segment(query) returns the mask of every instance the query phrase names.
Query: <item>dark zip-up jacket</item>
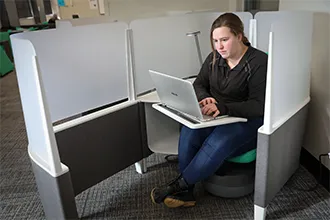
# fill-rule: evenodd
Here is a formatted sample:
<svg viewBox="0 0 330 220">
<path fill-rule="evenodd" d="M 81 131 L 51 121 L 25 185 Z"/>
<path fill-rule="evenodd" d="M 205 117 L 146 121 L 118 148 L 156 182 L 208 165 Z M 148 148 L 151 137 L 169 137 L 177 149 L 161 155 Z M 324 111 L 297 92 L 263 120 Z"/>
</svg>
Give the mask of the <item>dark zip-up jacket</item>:
<svg viewBox="0 0 330 220">
<path fill-rule="evenodd" d="M 250 117 L 258 117 L 264 115 L 265 94 L 266 86 L 267 64 L 268 57 L 266 53 L 256 49 L 249 45 L 248 49 L 239 62 L 232 70 L 218 52 L 216 52 L 216 61 L 214 65 L 214 72 L 212 69 L 213 53 L 210 53 L 206 59 L 196 79 L 193 84 L 199 102 L 206 97 L 213 97 L 217 102 L 216 106 L 219 110 L 221 115 L 226 115 L 249 118 Z"/>
</svg>

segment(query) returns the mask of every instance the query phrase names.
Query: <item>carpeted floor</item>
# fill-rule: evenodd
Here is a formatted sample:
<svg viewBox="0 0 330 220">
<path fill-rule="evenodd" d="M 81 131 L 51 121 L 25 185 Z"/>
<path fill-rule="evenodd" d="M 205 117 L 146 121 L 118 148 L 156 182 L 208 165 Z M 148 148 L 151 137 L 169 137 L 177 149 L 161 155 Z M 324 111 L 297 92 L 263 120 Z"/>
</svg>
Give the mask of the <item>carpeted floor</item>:
<svg viewBox="0 0 330 220">
<path fill-rule="evenodd" d="M 177 165 L 166 163 L 163 155 L 153 154 L 148 159 L 148 172 L 143 175 L 136 173 L 134 166 L 129 167 L 95 186 L 85 191 L 76 197 L 76 202 L 79 216 L 83 219 L 212 219 L 253 219 L 253 194 L 239 199 L 225 199 L 212 196 L 204 192 L 201 186 L 197 186 L 197 207 L 191 208 L 169 209 L 162 205 L 153 205 L 149 198 L 149 193 L 154 186 L 164 183 L 176 176 Z M 45 219 L 27 152 L 27 140 L 24 122 L 15 73 L 11 73 L 0 79 L 1 99 L 1 113 L 0 132 L 1 136 L 0 155 L 0 188 L 1 192 L 0 203 L 0 219 Z M 330 196 L 327 190 L 319 186 L 315 191 L 307 192 L 299 190 L 314 185 L 317 180 L 301 166 L 292 178 L 270 204 L 267 211 L 267 219 L 313 219 L 317 220 L 330 219 Z"/>
</svg>

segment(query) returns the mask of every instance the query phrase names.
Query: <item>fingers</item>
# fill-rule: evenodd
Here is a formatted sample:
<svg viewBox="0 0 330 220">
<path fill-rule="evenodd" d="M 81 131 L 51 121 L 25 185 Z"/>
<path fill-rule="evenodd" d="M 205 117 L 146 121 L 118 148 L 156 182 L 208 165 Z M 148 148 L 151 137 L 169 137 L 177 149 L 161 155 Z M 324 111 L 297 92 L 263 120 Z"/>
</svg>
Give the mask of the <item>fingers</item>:
<svg viewBox="0 0 330 220">
<path fill-rule="evenodd" d="M 211 115 L 209 116 L 213 115 L 214 111 L 210 109 L 207 113 L 207 115 Z"/>
<path fill-rule="evenodd" d="M 202 114 L 205 115 L 206 115 L 206 113 L 208 110 L 207 106 L 204 106 L 202 109 Z"/>
<path fill-rule="evenodd" d="M 215 99 L 213 98 L 206 98 L 206 104 L 210 104 L 215 103 Z"/>
<path fill-rule="evenodd" d="M 202 109 L 202 113 L 205 115 L 213 115 L 213 117 L 215 117 L 220 114 L 220 113 L 215 104 L 207 104 L 209 105 L 205 105 Z"/>
<path fill-rule="evenodd" d="M 210 98 L 210 103 L 216 103 L 216 100 L 214 98 Z"/>
<path fill-rule="evenodd" d="M 204 99 L 200 101 L 199 104 L 201 107 L 205 106 L 205 99 Z"/>
<path fill-rule="evenodd" d="M 214 118 L 218 116 L 220 113 L 220 111 L 218 109 L 213 115 Z"/>
<path fill-rule="evenodd" d="M 213 113 L 212 112 L 212 111 L 208 105 L 207 105 L 205 106 L 204 106 L 202 110 L 202 114 L 207 115 L 209 115 L 209 112 Z"/>
<path fill-rule="evenodd" d="M 212 115 L 217 109 L 215 105 L 213 104 L 214 105 L 211 104 L 209 109 L 208 110 L 206 114 L 208 115 Z"/>
<path fill-rule="evenodd" d="M 216 103 L 216 100 L 215 99 L 210 97 L 211 98 L 205 98 L 198 103 L 203 106 L 204 106 L 209 104 Z"/>
</svg>

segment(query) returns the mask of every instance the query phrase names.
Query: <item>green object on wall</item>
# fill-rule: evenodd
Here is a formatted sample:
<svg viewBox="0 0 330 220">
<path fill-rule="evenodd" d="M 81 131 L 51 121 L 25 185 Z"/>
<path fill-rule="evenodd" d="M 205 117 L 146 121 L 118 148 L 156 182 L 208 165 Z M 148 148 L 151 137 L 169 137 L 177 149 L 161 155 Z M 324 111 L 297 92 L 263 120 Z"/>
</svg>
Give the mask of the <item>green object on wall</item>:
<svg viewBox="0 0 330 220">
<path fill-rule="evenodd" d="M 13 71 L 14 67 L 13 63 L 11 62 L 2 46 L 0 46 L 0 76 L 3 76 L 7 74 L 12 71 Z"/>
<path fill-rule="evenodd" d="M 0 42 L 6 41 L 10 41 L 9 34 L 8 32 L 0 32 Z"/>
<path fill-rule="evenodd" d="M 34 27 L 30 27 L 29 29 L 28 27 L 28 31 L 34 31 L 38 29 Z"/>
</svg>

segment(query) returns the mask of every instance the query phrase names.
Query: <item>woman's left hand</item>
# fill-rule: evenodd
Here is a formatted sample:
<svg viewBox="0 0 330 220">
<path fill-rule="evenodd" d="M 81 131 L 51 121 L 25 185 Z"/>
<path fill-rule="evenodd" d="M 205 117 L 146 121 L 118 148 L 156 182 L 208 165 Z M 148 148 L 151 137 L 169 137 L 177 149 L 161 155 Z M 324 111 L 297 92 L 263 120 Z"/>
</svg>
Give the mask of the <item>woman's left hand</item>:
<svg viewBox="0 0 330 220">
<path fill-rule="evenodd" d="M 205 115 L 212 115 L 212 117 L 215 117 L 219 115 L 220 113 L 220 112 L 217 107 L 214 103 L 209 104 L 205 105 L 202 109 L 202 113 Z"/>
</svg>

